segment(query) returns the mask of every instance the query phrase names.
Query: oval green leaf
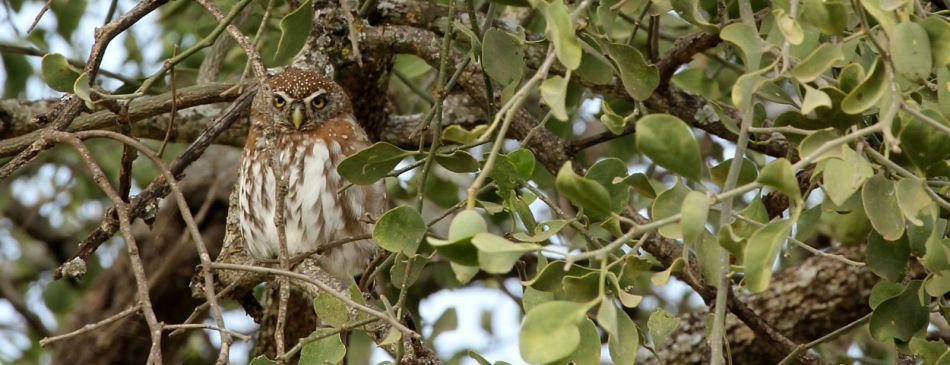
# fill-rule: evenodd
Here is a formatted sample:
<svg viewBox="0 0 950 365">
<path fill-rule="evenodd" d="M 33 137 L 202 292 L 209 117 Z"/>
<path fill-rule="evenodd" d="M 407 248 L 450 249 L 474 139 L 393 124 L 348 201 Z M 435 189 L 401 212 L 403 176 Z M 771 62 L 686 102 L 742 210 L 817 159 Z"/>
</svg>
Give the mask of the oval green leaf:
<svg viewBox="0 0 950 365">
<path fill-rule="evenodd" d="M 415 254 L 418 247 L 427 230 L 427 226 L 419 212 L 412 208 L 407 206 L 402 206 L 391 209 L 381 216 L 374 226 L 373 234 L 373 238 L 380 247 L 390 252 L 401 252 L 408 256 Z"/>
<path fill-rule="evenodd" d="M 642 118 L 637 122 L 636 145 L 639 151 L 645 154 L 660 166 L 694 180 L 699 180 L 701 176 L 701 157 L 698 145 L 688 125 L 677 117 L 667 114 L 652 114 Z"/>
<path fill-rule="evenodd" d="M 904 234 L 904 218 L 898 204 L 895 183 L 887 178 L 882 174 L 877 174 L 870 178 L 864 185 L 862 192 L 862 199 L 865 211 L 874 229 L 885 239 L 889 241 L 896 241 Z"/>
</svg>

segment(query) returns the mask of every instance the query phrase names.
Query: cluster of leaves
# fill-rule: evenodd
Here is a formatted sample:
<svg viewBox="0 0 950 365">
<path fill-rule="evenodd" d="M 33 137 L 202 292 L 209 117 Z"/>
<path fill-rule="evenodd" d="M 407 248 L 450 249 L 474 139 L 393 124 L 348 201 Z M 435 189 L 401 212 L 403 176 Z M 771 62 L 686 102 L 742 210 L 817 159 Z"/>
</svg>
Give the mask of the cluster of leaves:
<svg viewBox="0 0 950 365">
<path fill-rule="evenodd" d="M 373 236 L 382 247 L 398 255 L 447 258 L 458 281 L 466 283 L 480 270 L 491 274 L 508 273 L 520 259 L 536 262 L 535 271 L 524 283 L 524 317 L 520 337 L 521 355 L 531 363 L 600 363 L 599 329 L 607 334 L 610 356 L 616 364 L 633 364 L 638 344 L 651 341 L 650 350 L 662 344 L 679 319 L 658 309 L 650 316 L 644 331 L 623 309 L 636 307 L 653 286 L 662 285 L 684 261 L 656 270 L 661 264 L 648 253 L 620 248 L 634 245 L 636 236 L 656 234 L 682 243 L 698 260 L 700 272 L 713 284 L 724 269 L 751 292 L 763 292 L 771 285 L 774 264 L 787 245 L 803 245 L 817 235 L 829 236 L 839 245 L 866 244 L 866 264 L 828 255 L 869 269 L 883 279 L 872 291 L 870 330 L 875 340 L 893 343 L 931 363 L 950 355 L 924 339 L 930 311 L 950 312 L 943 296 L 950 290 L 950 239 L 946 238 L 948 159 L 950 155 L 950 70 L 950 25 L 944 15 L 921 12 L 912 1 L 860 2 L 787 1 L 754 5 L 760 20 L 714 24 L 715 1 L 623 1 L 579 2 L 571 6 L 557 0 L 508 3 L 532 8 L 537 14 L 524 29 L 488 28 L 482 36 L 458 21 L 454 24 L 489 78 L 502 90 L 501 102 L 508 103 L 527 81 L 526 48 L 538 47 L 526 34 L 543 34 L 560 63 L 535 91 L 548 108 L 546 117 L 568 122 L 584 116 L 581 105 L 598 87 L 619 81 L 627 95 L 599 95 L 602 127 L 619 135 L 631 122 L 637 124 L 633 144 L 627 140 L 579 176 L 568 162 L 555 177 L 534 166 L 534 155 L 523 148 L 500 154 L 489 172 L 484 171 L 485 162 L 463 151 L 483 139 L 483 131 L 450 127 L 441 135 L 446 145 L 435 161 L 455 174 L 487 173 L 496 185 L 477 197 L 477 206 L 455 214 L 446 237 L 432 236 L 417 209 L 398 207 L 381 217 Z M 733 158 L 702 151 L 692 127 L 673 115 L 649 112 L 640 102 L 649 99 L 659 84 L 658 70 L 644 55 L 645 31 L 638 34 L 629 20 L 644 11 L 670 24 L 688 24 L 690 30 L 718 33 L 726 43 L 708 51 L 672 77 L 672 85 L 708 99 L 706 122 L 723 124 L 734 133 L 771 133 L 774 138 L 763 143 L 788 141 L 792 148 L 788 156 L 766 156 L 752 152 L 742 157 L 735 184 L 726 185 Z M 358 185 L 404 173 L 392 169 L 405 158 L 426 159 L 427 155 L 380 142 L 342 163 L 340 173 Z M 579 209 L 576 215 L 564 215 L 555 207 L 549 208 L 556 219 L 539 222 L 529 206 L 551 187 Z M 771 190 L 787 196 L 790 204 L 786 215 L 770 219 L 762 197 Z M 646 208 L 654 223 L 637 226 L 623 216 L 624 210 Z M 405 182 L 390 182 L 396 197 L 412 197 L 421 184 L 418 174 L 407 180 L 417 188 L 406 193 Z M 742 196 L 736 211 L 721 225 L 719 202 Z M 638 164 L 660 167 L 674 180 L 656 178 L 661 174 L 627 173 Z M 721 267 L 720 248 L 733 256 L 731 267 Z M 909 273 L 909 264 L 916 261 L 923 265 L 925 273 Z M 569 123 L 556 123 L 548 127 L 563 134 Z M 810 169 L 804 190 L 796 176 Z M 485 221 L 485 217 L 510 216 L 511 221 Z M 459 189 L 427 194 L 452 194 L 454 203 Z M 737 9 L 729 8 L 729 19 L 737 18 Z"/>
<path fill-rule="evenodd" d="M 421 205 L 396 207 L 378 218 L 372 238 L 394 257 L 387 276 L 401 299 L 426 270 L 446 273 L 453 285 L 466 285 L 480 273 L 502 275 L 522 270 L 524 317 L 519 338 L 522 357 L 532 363 L 600 364 L 600 334 L 605 332 L 610 359 L 617 364 L 633 364 L 640 346 L 658 352 L 682 320 L 660 308 L 642 319 L 631 315 L 644 299 L 690 261 L 681 259 L 666 265 L 642 249 L 637 239 L 663 238 L 677 242 L 695 257 L 706 283 L 716 283 L 724 271 L 753 294 L 769 289 L 775 262 L 794 245 L 807 246 L 815 236 L 828 236 L 835 245 L 866 245 L 864 266 L 882 279 L 872 288 L 869 329 L 874 339 L 917 355 L 930 365 L 950 358 L 944 344 L 925 340 L 931 311 L 950 318 L 950 239 L 946 238 L 950 171 L 950 26 L 944 13 L 931 13 L 918 1 L 900 0 L 729 2 L 723 14 L 712 0 L 613 0 L 591 1 L 501 0 L 472 7 L 498 13 L 518 7 L 531 8 L 522 27 L 479 29 L 457 19 L 447 23 L 458 34 L 453 46 L 465 50 L 502 94 L 492 126 L 444 128 L 438 150 L 407 150 L 382 141 L 346 159 L 337 170 L 354 185 L 386 181 L 393 199 L 408 202 L 423 196 L 453 218 L 444 235 L 423 218 Z M 517 148 L 483 150 L 506 109 L 520 107 L 519 93 L 540 99 L 545 107 L 536 113 L 551 131 L 568 140 L 591 114 L 583 103 L 593 100 L 600 106 L 595 119 L 604 129 L 618 135 L 635 126 L 633 137 L 619 137 L 576 161 L 597 161 L 586 168 L 566 162 L 555 175 L 538 166 L 536 155 L 549 152 Z M 662 81 L 653 55 L 672 44 L 665 41 L 651 47 L 652 37 L 669 38 L 700 31 L 717 34 L 725 43 L 705 51 L 671 77 L 671 85 L 705 99 L 704 111 L 688 122 L 647 107 Z M 371 318 L 352 313 L 332 296 L 319 296 L 314 303 L 315 312 L 330 327 L 317 329 L 299 349 L 302 363 L 337 363 L 347 354 L 338 331 L 358 327 Z M 312 24 L 308 1 L 293 9 L 289 4 L 275 12 L 285 17 L 259 40 L 268 65 L 285 64 L 298 52 Z M 756 134 L 753 143 L 788 143 L 787 156 L 725 155 L 724 143 L 696 130 L 700 123 L 720 123 L 735 135 Z M 40 73 L 54 91 L 73 92 L 90 102 L 95 94 L 84 74 L 62 55 L 44 56 Z M 163 10 L 168 35 L 212 34 L 217 24 L 171 21 L 199 11 L 188 2 L 177 2 Z M 417 58 L 401 57 L 395 67 L 412 82 L 432 81 L 435 71 Z M 531 81 L 540 61 L 528 56 L 549 45 L 558 63 L 535 84 Z M 790 205 L 783 215 L 770 218 L 763 196 L 772 190 L 787 197 Z M 25 76 L 19 56 L 3 55 L 8 75 Z M 485 174 L 491 183 L 470 193 L 459 182 Z M 239 52 L 231 52 L 225 65 L 238 75 L 245 64 Z M 653 16 L 661 25 L 657 33 L 637 28 L 640 17 Z M 556 193 L 578 209 L 566 213 L 546 195 Z M 11 77 L 5 94 L 20 94 L 26 81 Z M 431 159 L 444 170 L 431 174 L 413 170 Z M 381 297 L 387 312 L 401 312 L 404 302 Z M 253 5 L 246 25 L 260 24 L 264 9 Z M 652 223 L 635 224 L 627 213 L 646 211 Z M 57 30 L 67 40 L 77 25 L 61 21 Z M 148 92 L 148 82 L 159 72 L 122 92 Z M 729 200 L 738 208 L 723 219 L 722 202 Z M 183 57 L 180 66 L 196 68 L 198 57 Z M 381 345 L 397 343 L 402 335 L 394 330 Z M 733 258 L 727 268 L 719 257 L 723 249 Z M 396 99 L 396 106 L 415 108 L 419 105 Z M 550 212 L 551 219 L 539 220 L 538 211 Z M 172 46 L 167 46 L 164 57 L 173 58 Z"/>
</svg>

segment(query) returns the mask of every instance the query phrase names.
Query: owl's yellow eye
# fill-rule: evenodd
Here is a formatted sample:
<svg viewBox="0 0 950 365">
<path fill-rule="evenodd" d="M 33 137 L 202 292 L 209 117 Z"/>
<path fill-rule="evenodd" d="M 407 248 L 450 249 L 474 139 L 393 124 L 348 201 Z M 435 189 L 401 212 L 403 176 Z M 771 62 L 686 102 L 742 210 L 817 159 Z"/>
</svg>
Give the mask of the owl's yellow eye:
<svg viewBox="0 0 950 365">
<path fill-rule="evenodd" d="M 314 108 L 320 110 L 326 107 L 327 102 L 326 98 L 322 96 L 319 96 L 311 100 L 311 103 Z"/>
<path fill-rule="evenodd" d="M 282 108 L 286 105 L 286 101 L 282 96 L 278 95 L 274 95 L 273 101 L 273 105 L 278 108 Z"/>
</svg>

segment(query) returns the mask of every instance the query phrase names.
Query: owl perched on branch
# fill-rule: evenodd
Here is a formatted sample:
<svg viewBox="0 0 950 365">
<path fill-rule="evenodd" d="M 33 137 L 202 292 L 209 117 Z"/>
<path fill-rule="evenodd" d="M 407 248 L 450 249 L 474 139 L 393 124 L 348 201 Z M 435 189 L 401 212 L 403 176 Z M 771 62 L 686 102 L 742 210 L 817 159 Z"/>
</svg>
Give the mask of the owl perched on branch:
<svg viewBox="0 0 950 365">
<path fill-rule="evenodd" d="M 343 89 L 337 84 L 314 71 L 289 68 L 269 78 L 270 93 L 258 92 L 251 109 L 251 127 L 246 143 L 239 178 L 240 227 L 249 253 L 256 258 L 276 258 L 279 253 L 278 234 L 274 219 L 279 178 L 286 173 L 288 184 L 285 202 L 286 242 L 290 255 L 311 251 L 332 241 L 371 233 L 372 225 L 364 220 L 367 213 L 375 219 L 385 208 L 385 191 L 382 183 L 351 187 L 342 192 L 337 192 L 345 183 L 335 168 L 347 156 L 369 145 L 367 134 L 355 121 L 351 104 Z M 328 272 L 341 277 L 352 275 L 365 268 L 376 247 L 370 240 L 361 240 L 334 248 L 324 253 L 319 262 Z M 271 159 L 274 153 L 279 156 L 276 168 L 272 168 Z"/>
</svg>

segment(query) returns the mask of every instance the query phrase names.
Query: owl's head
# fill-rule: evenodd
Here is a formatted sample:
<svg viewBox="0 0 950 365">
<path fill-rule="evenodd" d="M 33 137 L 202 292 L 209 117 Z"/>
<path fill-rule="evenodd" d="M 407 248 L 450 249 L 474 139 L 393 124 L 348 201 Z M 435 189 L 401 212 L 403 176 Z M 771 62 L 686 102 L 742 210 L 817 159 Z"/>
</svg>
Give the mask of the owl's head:
<svg viewBox="0 0 950 365">
<path fill-rule="evenodd" d="M 294 68 L 289 68 L 269 78 L 271 94 L 265 97 L 277 112 L 273 118 L 277 126 L 292 130 L 307 130 L 315 128 L 322 122 L 338 117 L 352 113 L 352 108 L 344 90 L 338 84 L 316 72 Z"/>
</svg>

